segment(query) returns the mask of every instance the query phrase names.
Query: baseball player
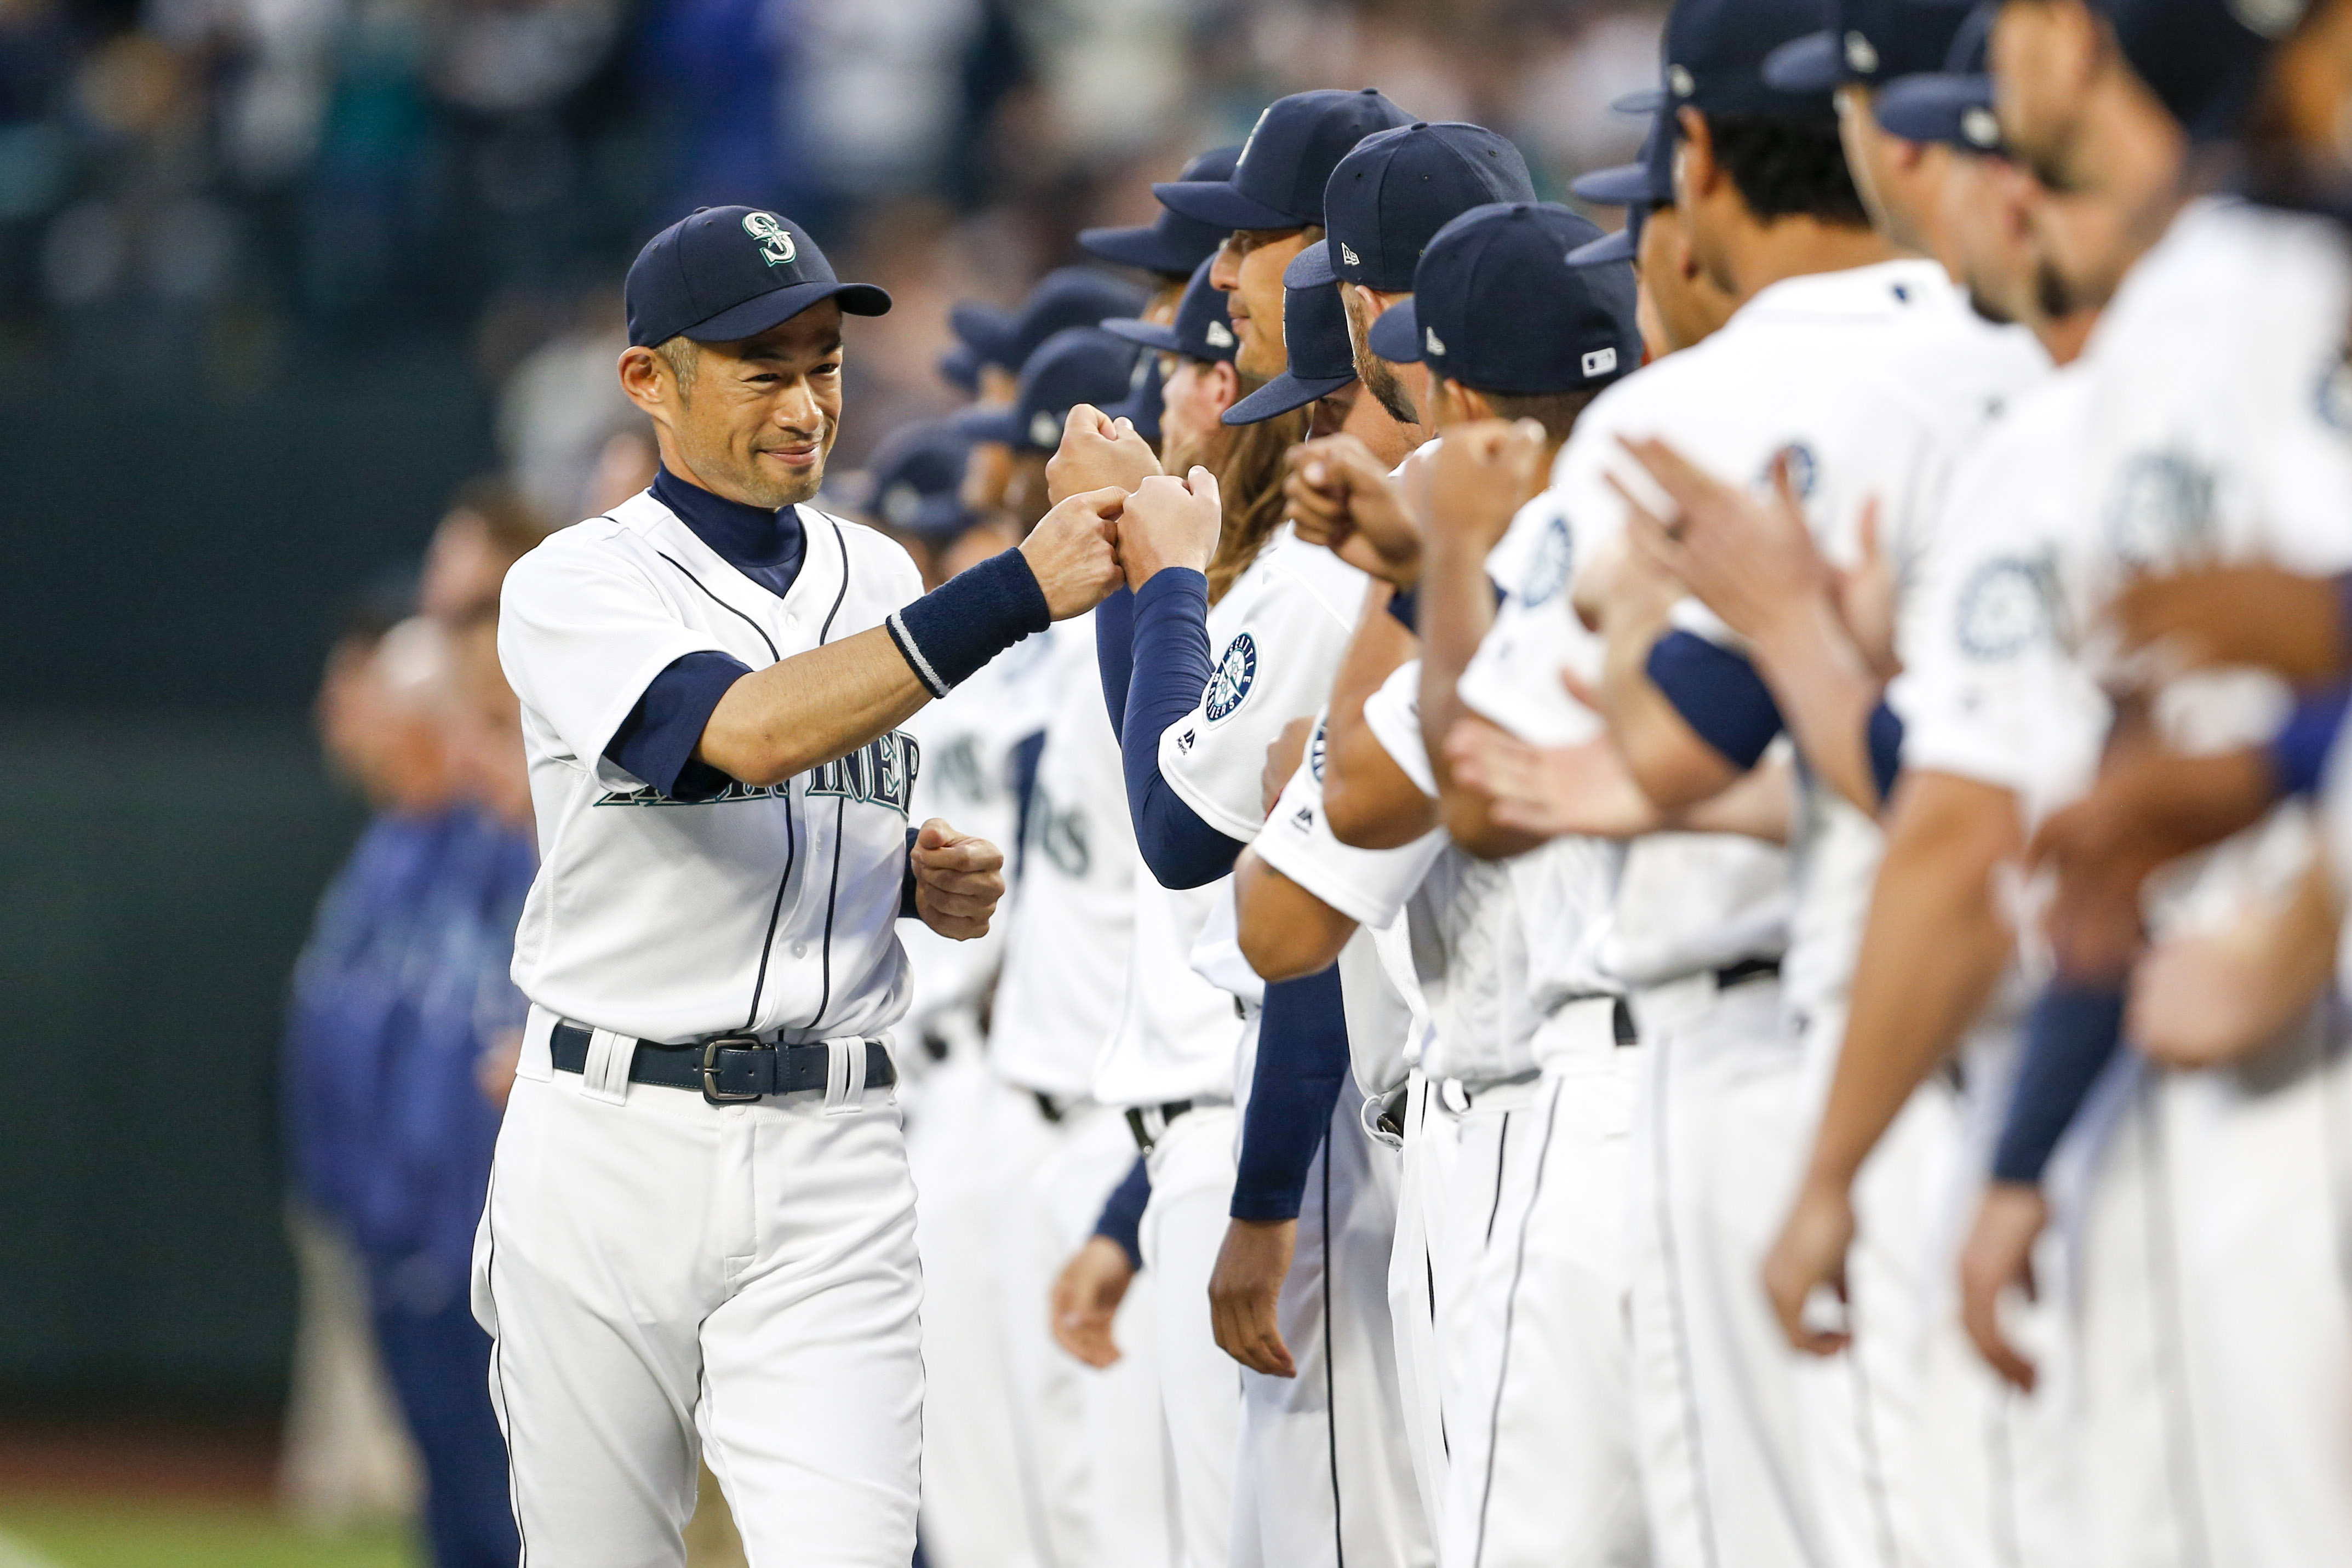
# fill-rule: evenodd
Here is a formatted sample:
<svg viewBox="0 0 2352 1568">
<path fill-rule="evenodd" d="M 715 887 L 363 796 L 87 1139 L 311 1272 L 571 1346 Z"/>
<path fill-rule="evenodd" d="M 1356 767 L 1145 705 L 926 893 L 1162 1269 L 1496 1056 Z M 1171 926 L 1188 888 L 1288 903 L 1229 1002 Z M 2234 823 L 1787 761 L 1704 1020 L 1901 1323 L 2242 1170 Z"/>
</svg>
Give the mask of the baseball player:
<svg viewBox="0 0 2352 1568">
<path fill-rule="evenodd" d="M 506 578 L 499 654 L 521 705 L 542 858 L 519 927 L 514 977 L 532 1006 L 475 1253 L 474 1306 L 493 1338 L 492 1390 L 510 1453 L 511 1495 L 526 1556 L 579 1564 L 679 1563 L 698 1447 L 719 1476 L 753 1563 L 905 1564 L 914 1549 L 922 1387 L 911 1189 L 889 1088 L 897 1077 L 886 1032 L 906 1005 L 905 962 L 893 928 L 902 910 L 945 932 L 981 935 L 1002 889 L 999 852 L 936 821 L 911 835 L 905 816 L 919 759 L 896 726 L 1023 637 L 1090 607 L 1118 576 L 1103 497 L 1073 500 L 1012 549 L 926 595 L 906 553 L 877 532 L 812 509 L 839 416 L 843 315 L 887 310 L 883 290 L 838 279 L 807 232 L 773 212 L 705 208 L 655 237 L 630 270 L 622 385 L 653 420 L 663 466 L 652 489 L 541 544 Z"/>
<path fill-rule="evenodd" d="M 1150 273 L 1158 286 L 1150 305 L 1139 314 L 1158 321 L 1168 313 L 1161 307 L 1173 307 L 1202 265 L 1213 259 L 1230 230 L 1222 224 L 1204 222 L 1163 206 L 1151 224 L 1122 227 L 1094 227 L 1079 231 L 1078 246 L 1098 260 Z M 1200 153 L 1181 167 L 1176 184 L 1229 182 L 1242 149 L 1229 144 Z M 1113 310 L 1102 319 L 1123 314 Z"/>
<path fill-rule="evenodd" d="M 2341 569 L 2344 442 L 2322 395 L 2338 357 L 2326 335 L 2347 311 L 2344 237 L 2335 226 L 2210 197 L 2179 205 L 2183 129 L 2226 122 L 2267 57 L 2271 42 L 2218 7 L 2161 26 L 2145 6 L 2003 10 L 1993 47 L 2004 135 L 2067 188 L 2106 203 L 2123 235 L 2163 237 L 2126 273 L 2129 248 L 2084 246 L 2088 226 L 2068 227 L 2053 253 L 2068 286 L 2110 301 L 2079 365 L 2088 383 L 2071 528 L 2042 545 L 2063 622 L 2030 622 L 2011 662 L 2046 667 L 2126 573 L 2264 556 L 2304 572 Z M 2089 1477 L 2093 1549 L 2162 1561 L 2310 1562 L 2343 1552 L 2345 1306 L 2327 1201 L 2328 1163 L 2315 1134 L 2339 1049 L 2327 1019 L 2306 1015 L 2278 1032 L 2260 1057 L 2262 1089 L 2235 1069 L 2156 1074 L 2126 1087 L 2120 1121 L 2098 1158 L 2079 1263 L 2086 1439 L 2106 1458 Z M 2040 1180 L 2053 1143 L 2113 1048 L 2121 1010 L 2117 984 L 2140 940 L 2139 873 L 2087 866 L 2082 834 L 2137 763 L 2126 708 L 2100 785 L 2040 830 L 2061 871 L 2051 926 L 2061 980 L 2041 1002 L 1962 1277 L 1972 1331 L 2012 1376 L 2026 1371 L 1992 1311 L 2048 1215 Z M 2148 900 L 2143 918 L 2158 940 L 2210 926 L 2279 894 L 2297 872 L 2303 827 L 2291 808 L 2181 869 Z M 2277 713 L 2238 677 L 2198 676 L 2167 683 L 2155 719 L 2166 749 L 2215 761 L 2271 731 Z M 2053 681 L 2042 676 L 2029 711 L 2047 712 Z M 2262 1212 L 2259 1238 L 2231 1215 Z M 2125 896 L 2097 897 L 2086 868 Z"/>
<path fill-rule="evenodd" d="M 1653 1428 L 1653 1507 L 1668 1556 L 1769 1562 L 1870 1561 L 1890 1542 L 1916 1552 L 1917 1269 L 1898 1251 L 1853 1309 L 1870 1321 L 1843 1367 L 1819 1370 L 1792 1363 L 1750 1280 L 1809 1127 L 1812 1074 L 1834 1032 L 1875 846 L 1868 819 L 1820 782 L 1829 762 L 1808 752 L 1796 831 L 1797 900 L 1780 1018 L 1761 1017 L 1761 989 L 1688 1016 L 1663 997 L 1634 1008 L 1659 1062 L 1652 1212 L 1643 1215 L 1659 1279 L 1636 1297 L 1637 1334 L 1668 1353 L 1642 1356 Z M 1677 203 L 1696 258 L 1740 303 L 1723 329 L 1601 399 L 1562 453 L 1555 476 L 1556 504 L 1583 523 L 1587 562 L 1624 515 L 1622 493 L 1602 479 L 1621 462 L 1621 436 L 1667 429 L 1708 468 L 1748 479 L 1786 466 L 1841 565 L 1855 560 L 1859 509 L 1873 495 L 1898 560 L 1924 533 L 1923 508 L 1954 445 L 2000 395 L 2034 374 L 2032 345 L 1997 334 L 1973 319 L 1940 268 L 1901 258 L 1871 227 L 1843 166 L 1828 95 L 1782 94 L 1763 80 L 1763 57 L 1810 28 L 1803 13 L 1684 4 L 1668 22 L 1665 87 L 1678 114 Z M 1612 731 L 1647 795 L 1668 808 L 1705 798 L 1758 761 L 1779 727 L 1753 672 L 1706 622 L 1678 609 L 1675 628 L 1611 653 L 1601 689 Z M 1934 1146 L 1924 1131 L 1916 1152 L 1876 1169 L 1906 1205 Z"/>
</svg>

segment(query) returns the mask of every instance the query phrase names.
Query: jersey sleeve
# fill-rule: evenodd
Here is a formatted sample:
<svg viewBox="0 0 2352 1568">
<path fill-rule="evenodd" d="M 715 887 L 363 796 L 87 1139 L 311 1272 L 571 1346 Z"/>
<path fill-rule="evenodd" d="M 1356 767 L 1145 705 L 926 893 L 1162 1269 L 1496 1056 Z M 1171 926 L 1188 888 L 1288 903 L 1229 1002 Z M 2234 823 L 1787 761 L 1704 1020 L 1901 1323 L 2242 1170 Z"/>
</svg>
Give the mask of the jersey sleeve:
<svg viewBox="0 0 2352 1568">
<path fill-rule="evenodd" d="M 1270 579 L 1221 647 L 1212 647 L 1212 673 L 1199 704 L 1160 735 L 1160 771 L 1170 788 L 1211 828 L 1244 844 L 1256 837 L 1262 825 L 1262 779 L 1267 749 L 1290 721 L 1313 715 L 1324 703 L 1361 604 L 1366 579 L 1337 562 L 1301 563 L 1296 557 L 1313 547 L 1283 543 L 1286 558 L 1266 562 Z"/>
<path fill-rule="evenodd" d="M 1443 829 L 1433 829 L 1408 845 L 1390 849 L 1363 849 L 1341 844 L 1330 831 L 1323 805 L 1324 725 L 1319 717 L 1305 757 L 1286 787 L 1253 847 L 1265 862 L 1331 908 L 1365 927 L 1378 929 L 1395 916 L 1419 884 L 1444 842 Z"/>
<path fill-rule="evenodd" d="M 1421 662 L 1416 659 L 1401 666 L 1365 702 L 1364 721 L 1381 746 L 1423 795 L 1435 800 L 1439 792 L 1424 742 L 1418 710 Z"/>
<path fill-rule="evenodd" d="M 501 667 L 520 700 L 559 736 L 572 757 L 613 782 L 627 775 L 604 757 L 606 748 L 658 674 L 689 654 L 727 652 L 712 637 L 683 623 L 658 590 L 629 562 L 590 539 L 558 536 L 559 547 L 541 546 L 509 572 L 502 592 L 498 639 Z"/>
<path fill-rule="evenodd" d="M 1589 682 L 1598 682 L 1601 672 L 1602 644 L 1578 621 L 1570 603 L 1570 588 L 1579 565 L 1580 540 L 1565 489 L 1556 485 L 1524 506 L 1489 558 L 1488 570 L 1503 595 L 1493 623 L 1462 675 L 1457 692 L 1466 708 L 1534 745 L 1576 744 L 1600 732 L 1600 720 L 1570 694 L 1559 677 L 1569 668 Z"/>
</svg>

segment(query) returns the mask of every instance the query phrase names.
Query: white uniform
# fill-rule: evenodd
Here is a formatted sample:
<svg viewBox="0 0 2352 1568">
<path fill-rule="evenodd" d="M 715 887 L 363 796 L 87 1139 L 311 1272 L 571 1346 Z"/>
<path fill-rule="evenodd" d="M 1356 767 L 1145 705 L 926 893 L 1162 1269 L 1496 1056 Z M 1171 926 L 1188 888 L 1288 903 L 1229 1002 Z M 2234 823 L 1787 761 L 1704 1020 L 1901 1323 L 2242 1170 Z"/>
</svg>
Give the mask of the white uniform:
<svg viewBox="0 0 2352 1568">
<path fill-rule="evenodd" d="M 1335 1488 L 1339 1534 L 1348 1562 L 1433 1563 L 1433 1492 L 1442 1468 L 1443 1437 L 1427 1426 L 1434 1406 L 1434 1345 L 1427 1307 L 1398 1296 L 1393 1265 L 1404 1198 L 1402 1146 L 1367 1131 L 1388 1097 L 1408 1087 L 1410 1057 L 1426 1024 L 1401 927 L 1402 904 L 1445 842 L 1441 831 L 1393 850 L 1363 850 L 1340 844 L 1331 832 L 1323 804 L 1324 721 L 1319 716 L 1306 753 L 1252 847 L 1265 863 L 1359 925 L 1339 961 L 1351 1058 L 1351 1080 L 1337 1098 L 1326 1146 L 1311 1172 L 1300 1218 L 1301 1253 L 1311 1239 L 1319 1268 L 1294 1265 L 1281 1307 L 1286 1343 L 1311 1346 L 1329 1384 L 1320 1409 L 1340 1487 Z M 1333 1521 L 1322 1508 L 1303 1509 L 1295 1498 L 1278 1504 L 1333 1540 Z M 1423 1276 L 1418 1266 L 1406 1277 L 1417 1286 Z"/>
<path fill-rule="evenodd" d="M 1180 1568 L 1206 1568 L 1230 1562 L 1234 1531 L 1234 1489 L 1242 1373 L 1213 1342 L 1206 1290 L 1227 1226 L 1234 1174 L 1236 1060 L 1250 1043 L 1242 1023 L 1252 1008 L 1195 969 L 1195 952 L 1219 907 L 1231 928 L 1231 877 L 1190 890 L 1165 889 L 1146 868 L 1137 873 L 1134 945 L 1122 1023 L 1095 1073 L 1094 1096 L 1108 1105 L 1137 1109 L 1156 1130 L 1164 1107 L 1190 1103 L 1160 1131 L 1149 1157 L 1152 1192 L 1139 1235 L 1147 1266 L 1156 1277 L 1163 1411 L 1170 1428 Z M 1265 749 L 1291 718 L 1311 715 L 1321 702 L 1361 598 L 1362 578 L 1326 552 L 1298 543 L 1286 530 L 1275 536 L 1208 614 L 1208 639 L 1215 667 L 1198 707 L 1162 732 L 1160 774 L 1179 798 L 1219 831 L 1244 841 L 1255 836 Z"/>
<path fill-rule="evenodd" d="M 1569 837 L 1481 870 L 1503 880 L 1496 899 L 1520 973 L 1511 987 L 1523 1000 L 1488 1086 L 1444 1085 L 1440 1110 L 1459 1116 L 1453 1206 L 1443 1224 L 1461 1233 L 1444 1244 L 1469 1261 L 1457 1316 L 1445 1326 L 1451 1470 L 1444 1559 L 1448 1563 L 1640 1565 L 1649 1560 L 1631 1407 L 1626 1221 L 1629 1134 L 1643 1052 L 1618 1037 L 1622 987 L 1604 965 L 1623 850 L 1613 842 Z M 1561 666 L 1597 663 L 1597 641 L 1572 619 L 1565 592 L 1581 539 L 1549 491 L 1522 510 L 1487 563 L 1506 598 L 1458 687 L 1465 707 L 1538 744 L 1567 744 L 1594 737 L 1601 726 L 1559 688 Z M 1466 953 L 1448 992 L 1483 989 L 1475 955 Z M 1440 1011 L 1440 1039 L 1485 1022 Z"/>
<path fill-rule="evenodd" d="M 1008 1332 L 1043 1331 L 1036 1313 L 1016 1326 L 1002 1317 L 1008 1248 L 1003 1227 L 1015 1180 L 1047 1146 L 1031 1101 L 997 1079 L 982 1058 L 981 1019 L 1004 953 L 1010 920 L 1002 911 L 982 938 L 954 942 L 915 921 L 904 933 L 911 982 L 908 1011 L 898 1030 L 912 1073 L 901 1090 L 909 1163 L 917 1185 L 918 1243 L 924 1274 L 925 1452 L 921 1528 L 927 1556 L 940 1568 L 1050 1561 L 1032 1538 L 1038 1515 L 1021 1502 L 1034 1483 L 1016 1447 L 999 1440 L 1020 1398 L 1003 1348 Z M 1017 900 L 1018 802 L 1013 775 L 1015 749 L 1043 728 L 1055 669 L 1087 627 L 1065 622 L 1017 644 L 906 722 L 923 756 L 908 820 L 916 826 L 936 816 L 1004 849 L 1008 900 Z"/>
<path fill-rule="evenodd" d="M 2079 1256 L 2084 1448 L 2102 1458 L 2084 1479 L 2091 1560 L 2268 1564 L 2352 1557 L 2352 1345 L 2328 1128 L 2343 1077 L 2341 1029 L 2323 1008 L 2240 1068 L 2137 1075 L 2092 1180 Z M 1995 556 L 1956 590 L 1952 636 L 1976 647 L 1977 692 L 2017 703 L 2047 729 L 2074 724 L 2049 649 L 2097 662 L 2084 633 L 2125 573 L 2214 560 L 2270 559 L 2298 572 L 2333 574 L 2352 566 L 2352 468 L 2342 363 L 2342 325 L 2352 310 L 2352 268 L 2340 230 L 2327 223 L 2210 199 L 2190 205 L 2125 280 L 2074 373 L 2084 377 L 2085 437 L 2065 529 L 2033 551 Z M 2293 806 L 2160 879 L 2149 904 L 2157 937 L 2222 923 L 2280 891 L 2308 848 L 2304 813 Z M 2225 672 L 2172 682 L 2156 710 L 2171 743 L 2193 751 L 2249 742 L 2276 724 L 2285 696 L 2267 679 Z M 2049 585 L 2038 599 L 2002 585 L 2023 565 L 2042 570 Z"/>
<path fill-rule="evenodd" d="M 694 1507 L 697 1439 L 726 1491 L 751 1563 L 904 1567 L 916 1534 L 923 1382 L 911 1184 L 891 1097 L 864 1089 L 866 1049 L 904 1010 L 907 970 L 897 935 L 914 748 L 898 733 L 772 788 L 730 787 L 708 804 L 670 802 L 604 759 L 606 743 L 656 673 L 684 654 L 712 649 L 758 668 L 873 626 L 920 591 L 913 563 L 881 534 L 803 507 L 806 562 L 782 598 L 738 574 L 648 493 L 541 543 L 506 577 L 499 637 L 501 662 L 520 700 L 542 858 L 519 930 L 513 977 L 533 1005 L 475 1252 L 475 1311 L 493 1336 L 492 1392 L 509 1448 L 514 1503 L 527 1556 L 590 1568 L 684 1563 L 680 1529 Z M 627 1081 L 638 1039 L 679 1043 L 740 1029 L 786 1042 L 840 1041 L 830 1090 L 716 1107 L 691 1092 Z M 549 1036 L 559 1019 L 593 1029 L 583 1075 L 552 1070 Z"/>
<path fill-rule="evenodd" d="M 1756 1563 L 1863 1563 L 1927 1552 L 1911 1458 L 1918 1449 L 1923 1283 L 1911 1254 L 1881 1255 L 1867 1237 L 1916 1225 L 1949 1108 L 1924 1099 L 1899 1119 L 1856 1194 L 1864 1214 L 1901 1215 L 1901 1226 L 1869 1225 L 1849 1265 L 1855 1348 L 1825 1363 L 1788 1350 L 1753 1280 L 1794 1187 L 1842 1026 L 1843 998 L 1879 846 L 1875 825 L 1801 769 L 1793 858 L 1797 884 L 1779 1027 L 1675 1046 L 1660 1070 L 1653 1247 L 1672 1263 L 1660 1307 L 1688 1339 L 1687 1388 L 1657 1385 L 1655 1401 L 1683 1404 L 1681 1447 L 1700 1455 L 1677 1466 L 1659 1448 L 1653 1498 L 1668 1561 L 1734 1552 Z M 1562 506 L 1593 534 L 1622 525 L 1623 504 L 1601 476 L 1633 467 L 1616 447 L 1617 435 L 1663 436 L 1705 469 L 1736 480 L 1762 481 L 1775 455 L 1786 452 L 1817 536 L 1832 561 L 1853 560 L 1864 506 L 1877 504 L 1882 541 L 1902 581 L 1923 542 L 1954 453 L 2004 396 L 2040 373 L 2040 353 L 2021 332 L 1987 329 L 1936 264 L 1899 261 L 1786 279 L 1759 291 L 1709 339 L 1630 378 L 1595 402 L 1555 470 Z M 1727 638 L 1719 623 L 1687 601 L 1676 618 L 1702 635 Z M 1715 1365 L 1696 1348 L 1710 1339 L 1729 1352 Z"/>
<path fill-rule="evenodd" d="M 1118 749 L 1103 705 L 1090 617 L 1071 622 L 1050 676 L 1055 689 L 1020 850 L 1021 876 L 1007 916 L 1008 947 L 993 1008 L 988 1065 L 1003 1088 L 994 1142 L 1002 1337 L 998 1349 L 1013 1392 L 1012 1438 L 1023 1476 L 1020 1500 L 1039 1546 L 1037 1560 L 1052 1568 L 1164 1568 L 1171 1553 L 1154 1319 L 1157 1279 L 1149 1271 L 1137 1275 L 1113 1324 L 1121 1361 L 1099 1372 L 1072 1359 L 1050 1340 L 1047 1300 L 1059 1268 L 1089 1235 L 1105 1201 L 1137 1157 L 1124 1118 L 1089 1095 L 1096 1063 L 1122 1014 L 1138 868 Z"/>
</svg>

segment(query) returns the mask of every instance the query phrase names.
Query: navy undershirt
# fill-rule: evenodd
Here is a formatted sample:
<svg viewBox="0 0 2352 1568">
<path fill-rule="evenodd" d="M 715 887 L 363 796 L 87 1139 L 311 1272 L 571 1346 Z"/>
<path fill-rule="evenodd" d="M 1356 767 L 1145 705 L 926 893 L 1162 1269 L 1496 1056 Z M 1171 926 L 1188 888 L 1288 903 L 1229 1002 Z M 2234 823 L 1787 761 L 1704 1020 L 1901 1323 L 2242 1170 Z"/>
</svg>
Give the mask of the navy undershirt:
<svg viewBox="0 0 2352 1568">
<path fill-rule="evenodd" d="M 725 774 L 691 756 L 720 698 L 751 667 L 721 652 L 705 650 L 681 656 L 656 675 L 613 735 L 604 753 L 613 763 L 676 800 L 708 800 L 731 782 Z M 782 598 L 790 593 L 805 557 L 805 530 L 793 507 L 774 510 L 733 501 L 680 479 L 662 468 L 652 483 L 652 494 L 701 541 L 741 574 Z"/>
<path fill-rule="evenodd" d="M 1121 745 L 1129 808 L 1141 856 L 1161 886 L 1179 889 L 1202 886 L 1231 871 L 1243 846 L 1209 825 L 1175 794 L 1160 772 L 1159 752 L 1161 734 L 1199 705 L 1213 672 L 1206 626 L 1207 590 L 1205 575 L 1190 568 L 1168 568 L 1156 573 L 1133 597 L 1132 668 L 1124 691 L 1113 690 L 1117 677 L 1112 656 L 1100 658 L 1107 696 Z M 1098 653 L 1116 633 L 1118 613 L 1097 623 Z"/>
<path fill-rule="evenodd" d="M 1245 1221 L 1285 1221 L 1297 1218 L 1314 1155 L 1324 1142 L 1339 1092 L 1351 1069 L 1339 971 L 1335 965 L 1318 973 L 1266 985 L 1255 1062 L 1229 1215 Z"/>
</svg>

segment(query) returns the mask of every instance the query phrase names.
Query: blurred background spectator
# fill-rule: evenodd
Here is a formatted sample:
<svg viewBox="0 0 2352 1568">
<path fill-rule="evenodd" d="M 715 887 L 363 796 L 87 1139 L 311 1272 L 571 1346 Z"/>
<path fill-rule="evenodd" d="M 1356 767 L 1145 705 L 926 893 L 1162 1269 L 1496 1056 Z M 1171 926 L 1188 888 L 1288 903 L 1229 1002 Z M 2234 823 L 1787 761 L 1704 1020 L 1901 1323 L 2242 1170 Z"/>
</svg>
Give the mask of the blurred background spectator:
<svg viewBox="0 0 2352 1568">
<path fill-rule="evenodd" d="M 345 1305 L 308 1330 L 296 1426 L 353 1436 L 345 1462 L 287 1476 L 320 1519 L 404 1507 L 415 1482 L 396 1444 L 352 1314 L 397 1307 L 428 1340 L 457 1258 L 449 1226 L 380 1233 L 303 1147 L 323 1110 L 274 1082 L 291 973 L 318 912 L 304 975 L 334 960 L 336 868 L 387 854 L 383 744 L 403 703 L 442 757 L 481 856 L 459 855 L 486 910 L 505 895 L 520 783 L 483 762 L 499 731 L 479 604 L 518 535 L 602 510 L 648 480 L 649 433 L 615 388 L 619 277 L 646 237 L 697 205 L 768 204 L 803 220 L 843 272 L 887 286 L 898 308 L 854 331 L 837 471 L 854 468 L 890 432 L 962 401 L 936 371 L 958 300 L 1011 306 L 1092 226 L 1150 221 L 1149 182 L 1244 133 L 1265 101 L 1308 87 L 1374 85 L 1425 118 L 1473 118 L 1517 140 L 1549 196 L 1581 170 L 1630 158 L 1643 127 L 1607 105 L 1654 77 L 1660 8 L 1645 0 L 0 0 L 0 444 L 11 479 L 0 537 L 0 908 L 1 1060 L 16 1067 L 0 1113 L 0 1561 L 36 1548 L 69 1568 L 189 1563 L 186 1528 L 157 1526 L 148 1556 L 123 1494 L 208 1512 L 226 1563 L 415 1562 L 398 1531 L 298 1559 L 236 1530 L 271 1531 L 298 1313 L 281 1194 L 298 1191 L 309 1299 Z M 482 1024 L 446 990 L 422 1035 L 470 1061 L 488 1048 Z M 476 1156 L 494 1111 L 458 1126 L 452 1171 Z M 352 1030 L 335 1047 L 394 1053 L 383 1031 Z M 460 480 L 502 476 L 445 515 Z M 308 728 L 318 701 L 332 770 Z"/>
</svg>

